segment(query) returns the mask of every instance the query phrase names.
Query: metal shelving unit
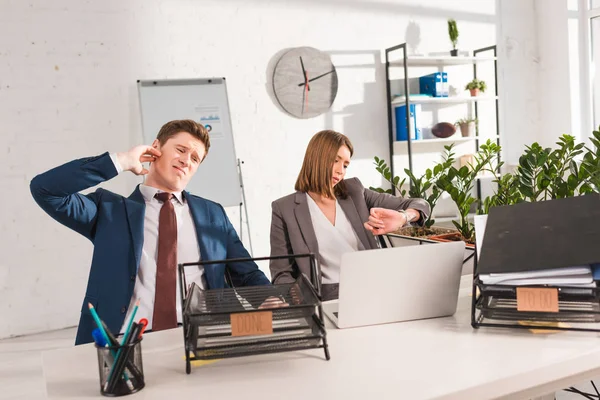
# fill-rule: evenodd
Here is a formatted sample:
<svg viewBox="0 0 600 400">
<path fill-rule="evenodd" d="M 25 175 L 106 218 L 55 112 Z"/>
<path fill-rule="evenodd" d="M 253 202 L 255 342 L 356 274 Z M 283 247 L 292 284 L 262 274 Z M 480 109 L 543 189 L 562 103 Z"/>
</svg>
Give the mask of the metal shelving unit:
<svg viewBox="0 0 600 400">
<path fill-rule="evenodd" d="M 499 146 L 500 140 L 497 73 L 497 53 L 495 45 L 474 50 L 471 56 L 409 56 L 407 52 L 407 43 L 385 49 L 386 65 L 386 83 L 388 128 L 389 138 L 389 164 L 391 171 L 395 174 L 394 157 L 400 149 L 406 149 L 408 154 L 408 169 L 413 173 L 413 162 L 414 152 L 420 151 L 413 145 L 422 146 L 433 143 L 460 143 L 475 141 L 475 151 L 479 151 L 480 139 L 478 126 L 474 137 L 464 138 L 460 137 L 441 139 L 430 139 L 412 140 L 411 131 L 410 104 L 429 104 L 443 106 L 464 103 L 474 103 L 474 117 L 479 118 L 478 103 L 495 101 L 495 135 L 485 137 L 485 139 L 495 139 Z M 493 95 L 470 97 L 463 96 L 447 97 L 429 97 L 410 94 L 409 79 L 409 67 L 433 67 L 441 71 L 450 66 L 473 65 L 473 78 L 477 78 L 478 64 L 493 62 L 494 83 L 489 88 L 494 87 Z M 409 125 L 407 141 L 395 141 L 396 133 L 393 127 L 393 108 L 399 105 L 406 105 L 406 120 Z M 400 67 L 403 71 L 404 91 L 405 95 L 394 97 L 391 92 L 390 69 Z M 398 61 L 390 61 L 390 56 L 398 51 L 402 51 L 402 58 Z M 481 201 L 481 181 L 477 179 L 477 197 Z M 395 192 L 395 187 L 391 189 Z"/>
</svg>

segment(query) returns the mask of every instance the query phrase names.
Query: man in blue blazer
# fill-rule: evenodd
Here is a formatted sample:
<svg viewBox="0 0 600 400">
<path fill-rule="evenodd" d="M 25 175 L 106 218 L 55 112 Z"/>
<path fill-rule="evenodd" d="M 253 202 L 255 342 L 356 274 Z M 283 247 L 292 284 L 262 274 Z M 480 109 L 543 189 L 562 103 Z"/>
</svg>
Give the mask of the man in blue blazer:
<svg viewBox="0 0 600 400">
<path fill-rule="evenodd" d="M 90 302 L 112 332 L 122 332 L 135 304 L 139 300 L 137 318 L 146 317 L 149 321 L 148 329 L 159 330 L 175 327 L 181 320 L 181 308 L 176 270 L 177 263 L 250 257 L 220 205 L 186 192 L 185 187 L 206 155 L 210 146 L 209 135 L 202 125 L 190 120 L 170 121 L 163 126 L 151 146 L 137 146 L 126 152 L 79 159 L 57 167 L 35 177 L 30 184 L 31 193 L 40 207 L 54 219 L 91 240 L 94 245 L 93 257 L 75 344 L 91 342 L 95 324 L 88 308 Z M 128 198 L 103 189 L 84 195 L 79 192 L 115 177 L 123 170 L 146 176 L 144 184 L 138 186 Z M 226 287 L 224 264 L 213 264 L 198 268 L 186 268 L 186 280 L 188 284 L 193 281 L 206 290 Z M 253 262 L 234 262 L 227 265 L 234 286 L 269 285 L 269 281 Z M 151 162 L 148 170 L 143 166 L 144 162 Z"/>
</svg>

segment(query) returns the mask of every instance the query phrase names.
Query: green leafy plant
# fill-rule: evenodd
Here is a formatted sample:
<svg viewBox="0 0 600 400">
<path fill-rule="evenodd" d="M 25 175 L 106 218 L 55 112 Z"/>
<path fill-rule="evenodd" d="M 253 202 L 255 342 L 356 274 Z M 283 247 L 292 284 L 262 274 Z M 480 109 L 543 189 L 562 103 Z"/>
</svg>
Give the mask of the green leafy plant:
<svg viewBox="0 0 600 400">
<path fill-rule="evenodd" d="M 374 156 L 374 163 L 378 172 L 383 176 L 385 180 L 391 183 L 395 188 L 397 192 L 401 197 L 405 197 L 406 193 L 406 189 L 402 188 L 407 178 L 404 178 L 401 182 L 399 176 L 392 176 L 390 169 L 384 160 Z M 392 189 L 386 189 L 375 187 L 368 188 L 377 192 L 382 193 L 392 194 Z"/>
<path fill-rule="evenodd" d="M 584 143 L 576 144 L 574 136 L 564 135 L 559 138 L 557 149 L 543 148 L 537 143 L 527 147 L 525 152 L 520 158 L 517 173 L 520 191 L 527 200 L 532 202 L 553 199 L 571 197 L 581 193 L 581 185 L 585 194 L 593 188 L 588 183 L 583 187 L 596 170 L 589 162 L 594 159 L 593 152 L 589 149 L 580 168 L 575 158 L 584 152 Z"/>
<path fill-rule="evenodd" d="M 483 166 L 480 172 L 492 175 L 494 184 L 496 183 L 497 188 L 494 194 L 485 198 L 478 209 L 478 214 L 488 214 L 490 208 L 497 206 L 516 204 L 517 203 L 523 201 L 518 185 L 518 181 L 515 175 L 509 173 L 502 175 L 500 171 L 505 162 L 500 161 L 501 147 L 497 144 L 489 141 L 480 147 L 480 150 L 483 154 L 482 160 L 487 161 Z"/>
<path fill-rule="evenodd" d="M 504 163 L 500 159 L 501 146 L 489 140 L 480 146 L 479 151 L 474 155 L 472 163 L 457 169 L 452 165 L 455 161 L 452 146 L 445 146 L 446 151 L 442 162 L 429 169 L 421 177 L 416 177 L 408 169 L 404 170 L 410 180 L 411 186 L 407 194 L 411 197 L 422 198 L 428 201 L 433 209 L 444 191 L 448 193 L 458 208 L 460 217 L 458 221 L 452 221 L 464 240 L 471 243 L 474 239 L 474 226 L 467 218 L 477 200 L 472 195 L 475 181 L 479 175 L 484 173 L 492 175 L 497 188 L 494 194 L 484 199 L 477 209 L 478 213 L 487 214 L 492 207 L 514 204 L 525 201 L 533 202 L 593 193 L 600 193 L 600 126 L 590 137 L 591 147 L 581 143 L 577 144 L 573 136 L 564 135 L 559 138 L 556 149 L 544 148 L 537 143 L 527 147 L 520 159 L 516 172 L 503 174 L 499 172 Z M 402 196 L 406 195 L 407 191 L 402 188 L 406 181 L 393 176 L 385 161 L 375 157 L 376 168 L 386 180 L 393 184 Z M 430 218 L 425 222 L 426 228 L 431 228 L 435 221 Z M 391 193 L 391 189 L 371 188 L 380 192 Z"/>
<path fill-rule="evenodd" d="M 448 25 L 448 32 L 451 43 L 452 41 L 453 48 L 455 51 L 458 42 L 459 32 L 458 30 L 456 21 L 454 19 L 450 19 L 447 21 Z"/>
<path fill-rule="evenodd" d="M 467 124 L 473 122 L 476 124 L 478 124 L 478 119 L 476 118 L 470 118 L 466 117 L 468 118 L 462 118 L 458 120 L 455 122 L 455 126 L 458 126 L 462 124 Z"/>
<path fill-rule="evenodd" d="M 439 199 L 443 192 L 435 183 L 441 176 L 445 174 L 455 161 L 454 157 L 453 148 L 454 144 L 445 147 L 445 151 L 442 162 L 437 164 L 431 169 L 427 169 L 422 176 L 417 177 L 408 169 L 403 169 L 410 180 L 410 188 L 407 195 L 412 198 L 421 198 L 426 200 L 430 206 L 431 212 L 424 224 L 426 228 L 430 228 L 435 222 L 432 218 L 433 211 Z M 377 171 L 389 182 L 394 186 L 397 192 L 404 198 L 408 192 L 401 187 L 405 184 L 406 178 L 402 180 L 397 176 L 393 176 L 388 166 L 384 160 L 375 157 L 374 162 Z M 371 187 L 369 188 L 378 192 L 392 194 L 392 189 L 386 189 Z"/>
<path fill-rule="evenodd" d="M 550 183 L 545 174 L 545 168 L 551 152 L 551 148 L 543 148 L 536 142 L 530 146 L 526 146 L 525 152 L 519 159 L 519 165 L 517 169 L 518 186 L 521 193 L 527 201 L 534 202 L 546 198 L 545 194 Z"/>
<path fill-rule="evenodd" d="M 479 80 L 475 77 L 473 80 L 468 83 L 465 87 L 466 90 L 473 90 L 478 89 L 482 92 L 485 92 L 487 88 L 487 84 L 483 80 Z"/>
<path fill-rule="evenodd" d="M 435 183 L 441 176 L 445 175 L 455 161 L 454 157 L 453 148 L 454 144 L 445 146 L 445 151 L 442 162 L 435 165 L 433 169 L 427 169 L 423 175 L 417 179 L 409 169 L 404 169 L 405 173 L 409 177 L 411 184 L 408 197 L 425 199 L 430 204 L 430 213 L 424 224 L 426 228 L 430 228 L 436 221 L 432 219 L 433 211 L 439 199 L 443 193 L 442 189 L 438 187 Z"/>
<path fill-rule="evenodd" d="M 548 191 L 548 195 L 550 199 L 564 198 L 574 196 L 580 184 L 582 183 L 579 174 L 575 157 L 583 153 L 584 143 L 575 144 L 575 137 L 568 135 L 562 135 L 557 143 L 559 147 L 550 153 L 548 160 L 548 164 L 545 170 L 546 176 L 549 180 Z"/>
<path fill-rule="evenodd" d="M 594 146 L 594 150 L 586 146 L 586 152 L 583 157 L 579 171 L 571 169 L 572 173 L 577 174 L 582 183 L 579 190 L 581 194 L 596 193 L 600 193 L 600 126 L 598 131 L 594 131 L 590 139 L 590 140 Z"/>
<path fill-rule="evenodd" d="M 486 143 L 480 146 L 480 150 L 474 155 L 474 164 L 470 163 L 458 169 L 454 167 L 450 167 L 447 173 L 443 175 L 438 179 L 437 184 L 440 188 L 447 192 L 458 208 L 459 214 L 459 221 L 452 221 L 464 240 L 470 242 L 474 242 L 474 224 L 467 219 L 472 207 L 477 200 L 472 194 L 476 178 L 492 161 L 500 150 L 500 147 L 488 140 Z"/>
</svg>

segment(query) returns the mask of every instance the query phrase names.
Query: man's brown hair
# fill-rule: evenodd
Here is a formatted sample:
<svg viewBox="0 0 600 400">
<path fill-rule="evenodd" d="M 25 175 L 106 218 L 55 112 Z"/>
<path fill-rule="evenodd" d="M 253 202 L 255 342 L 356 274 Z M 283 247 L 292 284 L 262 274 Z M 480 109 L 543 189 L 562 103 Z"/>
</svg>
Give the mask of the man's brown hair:
<svg viewBox="0 0 600 400">
<path fill-rule="evenodd" d="M 337 196 L 343 198 L 347 198 L 347 192 L 343 181 L 339 182 L 336 186 L 332 188 L 332 169 L 339 150 L 341 146 L 346 146 L 350 151 L 351 157 L 353 153 L 353 146 L 349 139 L 343 134 L 330 130 L 323 130 L 314 135 L 307 147 L 302 167 L 295 184 L 295 190 L 303 192 L 313 192 L 326 197 L 333 198 Z"/>
<path fill-rule="evenodd" d="M 175 120 L 168 122 L 162 126 L 157 136 L 157 139 L 162 147 L 166 143 L 168 139 L 181 132 L 187 132 L 203 143 L 206 150 L 205 158 L 210 146 L 209 133 L 203 125 L 192 120 L 187 120 Z"/>
</svg>

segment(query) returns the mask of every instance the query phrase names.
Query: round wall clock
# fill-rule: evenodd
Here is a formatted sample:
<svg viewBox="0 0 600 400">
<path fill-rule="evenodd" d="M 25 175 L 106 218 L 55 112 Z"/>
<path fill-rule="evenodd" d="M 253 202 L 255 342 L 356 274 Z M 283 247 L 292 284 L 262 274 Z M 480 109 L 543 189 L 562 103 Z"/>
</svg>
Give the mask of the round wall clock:
<svg viewBox="0 0 600 400">
<path fill-rule="evenodd" d="M 273 89 L 278 102 L 286 112 L 298 118 L 309 118 L 317 116 L 329 110 L 332 105 L 337 93 L 338 85 L 337 73 L 328 54 L 312 47 L 298 47 L 290 50 L 283 54 L 276 64 L 273 75 Z"/>
</svg>

